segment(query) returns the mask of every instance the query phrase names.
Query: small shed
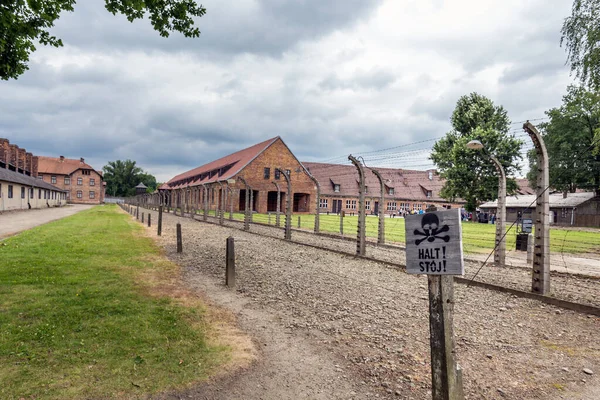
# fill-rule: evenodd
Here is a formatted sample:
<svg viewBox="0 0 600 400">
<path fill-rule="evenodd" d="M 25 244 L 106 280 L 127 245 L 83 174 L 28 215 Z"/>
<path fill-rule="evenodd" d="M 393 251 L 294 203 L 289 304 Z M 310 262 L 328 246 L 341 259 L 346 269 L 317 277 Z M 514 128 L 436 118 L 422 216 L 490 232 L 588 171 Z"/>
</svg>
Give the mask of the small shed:
<svg viewBox="0 0 600 400">
<path fill-rule="evenodd" d="M 600 227 L 600 197 L 595 196 L 594 192 L 584 192 L 582 193 L 553 193 L 549 195 L 550 220 L 552 225 L 566 226 L 589 227 Z M 531 218 L 535 215 L 536 199 L 537 195 L 521 195 L 519 196 L 508 196 L 506 199 L 506 217 L 507 222 L 511 222 L 516 221 L 520 214 L 523 218 Z M 496 201 L 484 203 L 479 207 L 483 212 L 496 213 L 497 203 L 497 199 Z"/>
<path fill-rule="evenodd" d="M 147 193 L 147 186 L 140 182 L 135 188 L 136 190 L 136 195 L 144 194 Z"/>
</svg>

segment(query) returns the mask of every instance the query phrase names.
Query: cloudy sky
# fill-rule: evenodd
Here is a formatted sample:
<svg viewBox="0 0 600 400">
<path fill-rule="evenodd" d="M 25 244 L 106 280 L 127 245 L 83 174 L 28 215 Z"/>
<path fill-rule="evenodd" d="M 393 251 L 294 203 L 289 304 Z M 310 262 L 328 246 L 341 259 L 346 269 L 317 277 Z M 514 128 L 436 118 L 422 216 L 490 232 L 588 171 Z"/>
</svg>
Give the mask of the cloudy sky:
<svg viewBox="0 0 600 400">
<path fill-rule="evenodd" d="M 63 15 L 52 32 L 64 40 L 64 48 L 42 48 L 33 55 L 28 72 L 16 81 L 0 81 L 0 135 L 38 155 L 83 157 L 98 169 L 113 159 L 132 159 L 162 182 L 181 172 L 279 134 L 301 161 L 341 160 L 343 156 L 399 146 L 414 157 L 395 157 L 393 166 L 420 169 L 428 165 L 425 149 L 434 143 L 422 141 L 442 136 L 450 128 L 449 118 L 459 96 L 476 91 L 504 106 L 513 122 L 544 117 L 544 111 L 559 104 L 571 80 L 564 50 L 559 46 L 561 22 L 570 13 L 571 1 L 523 0 L 209 0 L 203 3 L 208 13 L 197 22 L 203 34 L 197 39 L 186 39 L 177 34 L 162 39 L 146 20 L 130 23 L 122 16 L 107 13 L 102 0 L 79 0 L 75 12 Z M 513 124 L 516 131 L 523 123 Z"/>
</svg>

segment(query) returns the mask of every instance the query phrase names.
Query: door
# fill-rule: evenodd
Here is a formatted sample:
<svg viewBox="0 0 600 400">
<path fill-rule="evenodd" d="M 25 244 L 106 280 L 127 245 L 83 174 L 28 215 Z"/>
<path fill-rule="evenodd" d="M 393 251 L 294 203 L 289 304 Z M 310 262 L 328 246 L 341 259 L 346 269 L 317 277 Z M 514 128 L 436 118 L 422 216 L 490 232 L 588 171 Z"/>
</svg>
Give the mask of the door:
<svg viewBox="0 0 600 400">
<path fill-rule="evenodd" d="M 379 202 L 375 201 L 377 202 L 374 202 L 374 215 L 379 215 Z"/>
<path fill-rule="evenodd" d="M 333 213 L 337 213 L 341 212 L 342 206 L 342 200 L 333 200 L 333 206 L 332 211 Z"/>
</svg>

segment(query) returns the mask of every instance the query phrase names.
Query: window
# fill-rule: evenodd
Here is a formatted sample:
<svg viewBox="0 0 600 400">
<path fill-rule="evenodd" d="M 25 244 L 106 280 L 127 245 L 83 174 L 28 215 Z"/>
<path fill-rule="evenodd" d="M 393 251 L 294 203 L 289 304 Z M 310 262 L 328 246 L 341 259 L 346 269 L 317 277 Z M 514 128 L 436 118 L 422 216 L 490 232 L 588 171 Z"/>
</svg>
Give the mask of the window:
<svg viewBox="0 0 600 400">
<path fill-rule="evenodd" d="M 51 176 L 51 182 L 52 184 L 56 184 L 57 182 L 56 176 Z"/>
<path fill-rule="evenodd" d="M 290 177 L 291 179 L 291 170 L 287 169 L 286 168 L 285 172 L 289 179 Z"/>
<path fill-rule="evenodd" d="M 270 179 L 270 168 L 266 167 L 264 169 L 264 179 Z"/>
<path fill-rule="evenodd" d="M 319 208 L 328 208 L 328 199 L 319 198 Z"/>
<path fill-rule="evenodd" d="M 82 192 L 83 191 L 79 190 L 77 192 L 77 198 L 80 199 L 82 198 Z"/>
<path fill-rule="evenodd" d="M 90 191 L 89 193 L 89 197 L 90 199 L 94 199 L 95 197 L 95 193 L 94 191 Z"/>
<path fill-rule="evenodd" d="M 8 185 L 8 199 L 13 198 L 13 185 Z"/>
<path fill-rule="evenodd" d="M 2 198 L 2 185 L 0 182 L 0 198 Z"/>
<path fill-rule="evenodd" d="M 431 198 L 432 196 L 432 191 L 430 190 L 428 190 L 426 196 L 427 198 Z"/>
<path fill-rule="evenodd" d="M 70 177 L 66 177 L 68 176 L 64 177 L 64 184 L 66 185 L 70 185 Z"/>
<path fill-rule="evenodd" d="M 82 177 L 78 177 L 77 180 L 77 185 L 81 185 L 83 184 L 83 180 Z"/>
<path fill-rule="evenodd" d="M 32 199 L 34 198 L 34 189 L 32 188 L 30 188 L 29 193 L 29 198 Z"/>
<path fill-rule="evenodd" d="M 38 189 L 38 199 L 41 199 L 41 193 L 42 193 L 41 189 Z"/>
<path fill-rule="evenodd" d="M 24 199 L 25 199 L 25 187 L 21 186 L 21 198 Z"/>
<path fill-rule="evenodd" d="M 357 201 L 355 200 L 346 200 L 346 209 L 350 209 L 355 210 L 356 208 Z"/>
<path fill-rule="evenodd" d="M 365 208 L 367 211 L 371 209 L 371 202 L 367 200 L 366 202 L 365 200 Z"/>
<path fill-rule="evenodd" d="M 339 191 L 340 193 L 340 185 L 338 184 L 334 184 L 334 192 L 338 193 Z"/>
<path fill-rule="evenodd" d="M 368 186 L 365 186 L 365 193 L 368 193 Z"/>
<path fill-rule="evenodd" d="M 90 186 L 95 186 L 95 178 L 90 178 Z"/>
<path fill-rule="evenodd" d="M 394 195 L 394 188 L 390 188 L 392 187 L 388 188 L 388 194 L 390 195 Z"/>
<path fill-rule="evenodd" d="M 90 175 L 90 170 L 82 170 L 82 175 Z"/>
<path fill-rule="evenodd" d="M 408 211 L 410 210 L 410 203 L 400 203 L 400 209 Z"/>
<path fill-rule="evenodd" d="M 39 180 L 43 180 L 43 175 L 39 175 L 38 178 Z"/>
<path fill-rule="evenodd" d="M 397 203 L 395 202 L 388 202 L 387 205 L 387 211 L 396 211 L 397 207 Z"/>
<path fill-rule="evenodd" d="M 279 180 L 280 178 L 280 172 L 282 172 L 278 169 L 276 169 L 274 173 L 274 176 L 275 180 Z"/>
</svg>

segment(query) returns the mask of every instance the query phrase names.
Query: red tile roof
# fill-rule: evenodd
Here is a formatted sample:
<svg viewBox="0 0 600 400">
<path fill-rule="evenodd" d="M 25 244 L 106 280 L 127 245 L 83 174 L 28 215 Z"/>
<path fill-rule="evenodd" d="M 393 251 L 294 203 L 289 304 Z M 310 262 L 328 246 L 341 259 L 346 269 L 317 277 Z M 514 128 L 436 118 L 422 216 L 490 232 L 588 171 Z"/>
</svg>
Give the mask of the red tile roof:
<svg viewBox="0 0 600 400">
<path fill-rule="evenodd" d="M 270 139 L 247 148 L 221 158 L 178 175 L 167 182 L 170 188 L 178 187 L 193 186 L 201 184 L 227 180 L 235 175 L 277 140 L 281 140 L 279 136 Z M 227 166 L 231 167 L 227 170 L 220 175 L 218 174 L 208 177 L 208 173 L 212 171 L 216 171 Z M 187 184 L 182 182 L 189 179 L 194 179 Z M 202 180 L 199 179 L 200 175 L 205 175 Z"/>
<path fill-rule="evenodd" d="M 523 195 L 527 195 L 536 194 L 535 190 L 529 186 L 529 182 L 528 179 L 524 178 L 517 178 L 516 181 L 518 186 L 517 190 L 517 194 Z"/>
<path fill-rule="evenodd" d="M 394 194 L 386 194 L 384 198 L 401 200 L 432 201 L 443 202 L 448 201 L 440 197 L 439 193 L 445 183 L 438 175 L 434 169 L 425 171 L 385 168 L 372 168 L 379 172 L 384 180 L 385 186 L 394 189 Z M 359 193 L 358 181 L 359 177 L 356 167 L 349 165 L 328 164 L 309 162 L 302 163 L 321 184 L 321 194 L 332 196 L 347 196 L 358 197 Z M 368 197 L 377 197 L 381 194 L 379 180 L 369 169 L 365 167 L 365 180 Z M 340 184 L 340 193 L 334 192 L 334 184 Z M 431 197 L 427 198 L 427 191 L 431 191 Z"/>
<path fill-rule="evenodd" d="M 94 170 L 94 168 L 88 164 L 77 159 L 72 159 L 64 158 L 64 159 L 52 157 L 39 156 L 38 174 L 46 174 L 69 175 L 78 169 L 89 169 Z"/>
</svg>

